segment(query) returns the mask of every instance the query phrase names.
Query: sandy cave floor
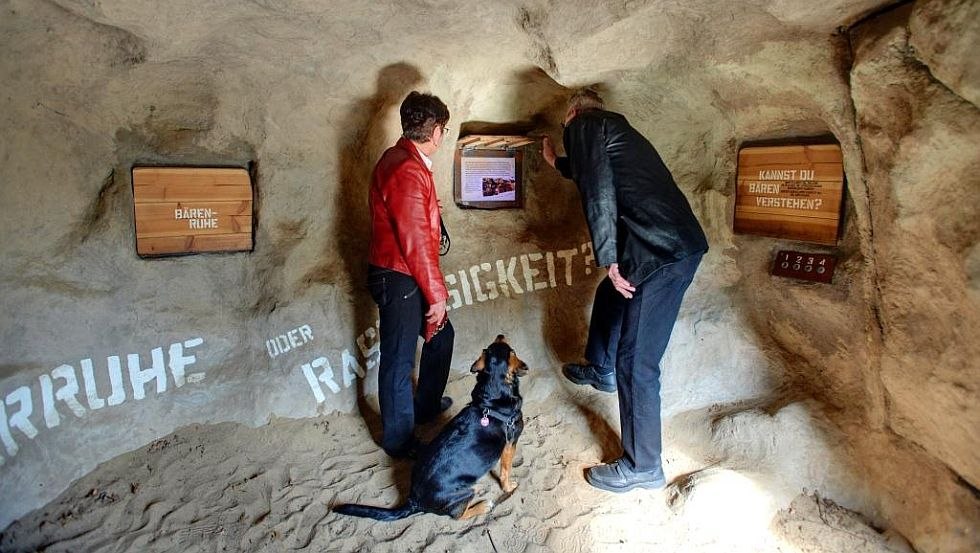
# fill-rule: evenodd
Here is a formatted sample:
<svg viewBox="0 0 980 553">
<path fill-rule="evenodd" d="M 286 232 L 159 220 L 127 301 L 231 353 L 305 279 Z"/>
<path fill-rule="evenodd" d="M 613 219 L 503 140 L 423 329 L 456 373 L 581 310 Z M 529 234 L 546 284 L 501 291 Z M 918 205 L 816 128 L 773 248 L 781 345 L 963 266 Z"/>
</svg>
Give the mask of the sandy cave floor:
<svg viewBox="0 0 980 553">
<path fill-rule="evenodd" d="M 526 425 L 515 460 L 516 493 L 486 515 L 465 523 L 426 513 L 388 524 L 331 513 L 333 503 L 354 502 L 391 506 L 407 493 L 411 462 L 390 460 L 376 445 L 368 428 L 377 426 L 376 412 L 366 403 L 366 413 L 297 420 L 277 420 L 257 429 L 235 424 L 191 425 L 104 464 L 76 482 L 53 502 L 15 522 L 0 535 L 0 550 L 60 552 L 239 551 L 402 551 L 595 552 L 632 551 L 755 552 L 892 551 L 879 535 L 850 512 L 803 494 L 791 505 L 773 505 L 760 483 L 764 478 L 721 468 L 717 461 L 689 458 L 666 443 L 665 467 L 671 484 L 665 491 L 636 491 L 619 495 L 592 489 L 583 479 L 584 468 L 618 455 L 618 414 L 615 396 L 564 382 L 556 371 L 535 371 L 523 382 Z M 454 374 L 446 393 L 456 399 L 451 414 L 467 401 L 473 380 L 468 374 Z M 495 471 L 479 482 L 477 496 L 497 500 L 502 494 Z M 432 438 L 445 420 L 425 427 L 423 437 Z"/>
</svg>

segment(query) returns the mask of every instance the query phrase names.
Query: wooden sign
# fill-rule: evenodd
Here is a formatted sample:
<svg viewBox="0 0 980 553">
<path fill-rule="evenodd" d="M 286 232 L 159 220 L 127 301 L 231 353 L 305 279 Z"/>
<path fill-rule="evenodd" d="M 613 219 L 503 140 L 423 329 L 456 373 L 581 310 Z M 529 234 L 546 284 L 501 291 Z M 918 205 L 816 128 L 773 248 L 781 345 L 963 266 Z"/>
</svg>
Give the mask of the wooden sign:
<svg viewBox="0 0 980 553">
<path fill-rule="evenodd" d="M 771 271 L 772 275 L 813 281 L 827 283 L 831 283 L 837 259 L 832 255 L 781 250 L 777 254 Z"/>
<path fill-rule="evenodd" d="M 837 244 L 843 192 L 843 166 L 840 146 L 835 144 L 822 145 L 802 145 L 742 148 L 739 152 L 734 229 L 735 233 L 759 235 L 831 245 Z"/>
<path fill-rule="evenodd" d="M 253 249 L 252 218 L 253 195 L 249 172 L 240 168 L 142 167 L 133 167 L 132 174 L 137 254 L 145 257 L 177 254 L 224 251 L 249 251 Z"/>
</svg>

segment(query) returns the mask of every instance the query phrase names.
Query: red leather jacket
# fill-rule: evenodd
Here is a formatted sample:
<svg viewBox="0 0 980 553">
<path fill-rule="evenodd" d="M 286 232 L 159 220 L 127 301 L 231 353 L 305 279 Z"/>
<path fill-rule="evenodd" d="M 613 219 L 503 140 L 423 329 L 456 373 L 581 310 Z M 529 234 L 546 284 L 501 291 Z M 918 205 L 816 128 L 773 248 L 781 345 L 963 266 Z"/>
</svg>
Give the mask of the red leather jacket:
<svg viewBox="0 0 980 553">
<path fill-rule="evenodd" d="M 431 172 L 426 166 L 415 145 L 403 137 L 383 154 L 375 167 L 370 188 L 369 202 L 372 219 L 372 236 L 369 259 L 372 265 L 395 270 L 413 277 L 429 305 L 445 300 L 449 296 L 439 265 L 440 217 L 437 197 Z"/>
</svg>

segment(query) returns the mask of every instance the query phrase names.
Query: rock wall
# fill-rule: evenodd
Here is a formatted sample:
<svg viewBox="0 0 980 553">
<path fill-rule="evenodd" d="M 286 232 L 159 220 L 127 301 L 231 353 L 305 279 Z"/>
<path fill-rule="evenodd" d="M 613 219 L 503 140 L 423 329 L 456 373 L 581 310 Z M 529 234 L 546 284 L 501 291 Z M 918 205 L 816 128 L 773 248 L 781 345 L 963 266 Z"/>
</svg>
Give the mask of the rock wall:
<svg viewBox="0 0 980 553">
<path fill-rule="evenodd" d="M 980 323 L 976 275 L 969 272 L 966 265 L 977 248 L 980 224 L 976 217 L 980 204 L 976 146 L 980 133 L 978 105 L 968 100 L 970 89 L 955 76 L 945 81 L 944 76 L 956 72 L 957 53 L 977 44 L 976 33 L 934 33 L 928 23 L 952 30 L 960 17 L 976 22 L 980 8 L 963 5 L 957 12 L 949 2 L 926 2 L 862 26 L 855 31 L 856 64 L 853 73 L 853 92 L 867 170 L 875 232 L 873 244 L 877 268 L 883 341 L 882 378 L 887 393 L 889 425 L 901 435 L 923 446 L 975 487 L 980 483 L 980 451 L 963 445 L 975 442 L 980 424 L 980 410 L 975 395 L 980 369 L 976 361 L 980 346 L 970 330 Z M 921 60 L 917 55 L 919 51 L 928 52 Z"/>
<path fill-rule="evenodd" d="M 857 113 L 858 130 L 867 171 L 866 180 L 874 232 L 871 242 L 876 267 L 876 316 L 882 336 L 880 375 L 885 403 L 884 428 L 896 435 L 890 438 L 922 460 L 915 473 L 907 472 L 913 488 L 936 503 L 921 517 L 895 514 L 896 518 L 908 518 L 908 524 L 928 531 L 920 546 L 932 551 L 951 547 L 938 537 L 953 527 L 976 542 L 977 488 L 980 460 L 977 450 L 980 411 L 976 399 L 980 368 L 976 360 L 980 345 L 970 332 L 980 319 L 976 272 L 971 266 L 980 234 L 976 213 L 980 206 L 976 143 L 980 137 L 980 112 L 971 91 L 976 63 L 975 56 L 960 54 L 977 48 L 976 20 L 980 12 L 975 4 L 933 1 L 904 7 L 857 27 L 852 34 L 855 62 L 852 74 L 852 92 Z M 970 516 L 956 522 L 935 516 L 946 508 Z M 891 495 L 905 497 L 909 492 L 896 490 Z M 925 487 L 919 483 L 922 475 L 928 475 Z"/>
<path fill-rule="evenodd" d="M 0 497 L 0 526 L 43 504 L 96 465 L 190 423 L 264 424 L 273 418 L 369 412 L 377 361 L 374 307 L 362 286 L 367 238 L 366 187 L 373 162 L 398 135 L 397 105 L 412 88 L 432 90 L 450 105 L 452 134 L 504 127 L 558 140 L 564 100 L 573 87 L 593 83 L 661 152 L 706 229 L 711 247 L 685 303 L 663 366 L 668 447 L 696 472 L 712 465 L 759 468 L 757 479 L 786 505 L 806 486 L 903 534 L 922 551 L 969 550 L 977 544 L 978 480 L 977 342 L 970 333 L 978 318 L 977 163 L 977 13 L 971 2 L 919 2 L 868 18 L 883 2 L 748 1 L 737 9 L 714 2 L 645 1 L 614 4 L 523 2 L 368 4 L 355 2 L 183 0 L 168 3 L 7 0 L 0 2 L 0 120 L 6 130 L 0 142 L 2 316 L 0 320 Z M 457 337 L 454 366 L 460 373 L 490 337 L 503 331 L 532 367 L 551 370 L 582 353 L 592 290 L 598 279 L 576 193 L 532 152 L 526 161 L 527 199 L 522 211 L 473 212 L 451 205 L 451 148 L 435 155 L 435 175 L 454 249 L 443 260 Z M 731 234 L 737 148 L 747 142 L 824 136 L 841 142 L 848 183 L 843 234 L 838 248 L 811 248 L 841 257 L 833 286 L 799 283 L 767 275 L 774 251 L 801 244 Z M 130 168 L 138 164 L 251 164 L 256 190 L 255 251 L 146 260 L 135 256 Z M 282 353 L 267 348 L 267 341 L 296 329 L 313 337 Z M 186 383 L 173 379 L 174 364 L 185 365 Z"/>
</svg>

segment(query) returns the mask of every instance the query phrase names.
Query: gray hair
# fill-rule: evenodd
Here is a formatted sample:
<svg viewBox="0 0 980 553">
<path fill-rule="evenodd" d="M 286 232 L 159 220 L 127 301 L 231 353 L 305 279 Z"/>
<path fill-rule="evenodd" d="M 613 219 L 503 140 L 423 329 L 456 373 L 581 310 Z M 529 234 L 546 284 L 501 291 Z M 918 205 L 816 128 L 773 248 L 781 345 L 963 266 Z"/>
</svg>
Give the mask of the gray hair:
<svg viewBox="0 0 980 553">
<path fill-rule="evenodd" d="M 567 107 L 569 111 L 573 109 L 579 112 L 598 109 L 599 110 L 605 110 L 605 105 L 602 99 L 597 92 L 590 88 L 582 88 L 577 91 L 569 98 Z"/>
</svg>

